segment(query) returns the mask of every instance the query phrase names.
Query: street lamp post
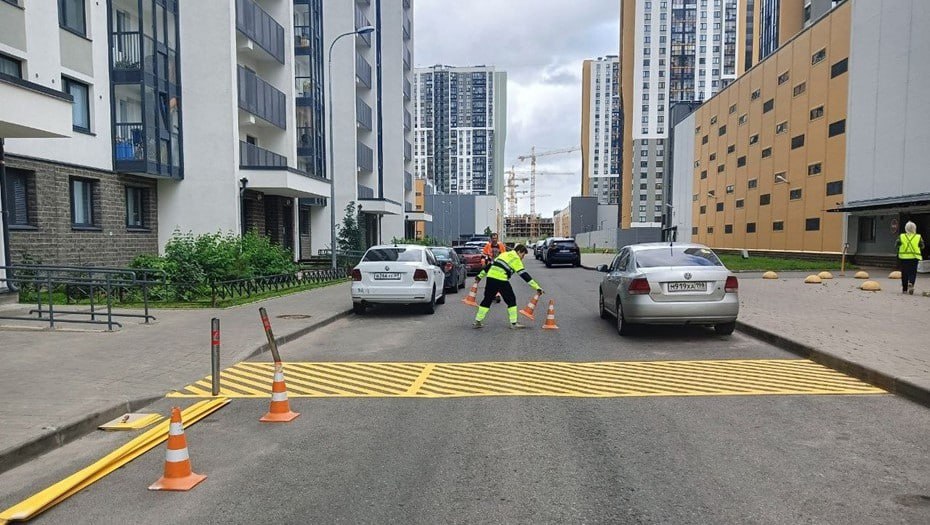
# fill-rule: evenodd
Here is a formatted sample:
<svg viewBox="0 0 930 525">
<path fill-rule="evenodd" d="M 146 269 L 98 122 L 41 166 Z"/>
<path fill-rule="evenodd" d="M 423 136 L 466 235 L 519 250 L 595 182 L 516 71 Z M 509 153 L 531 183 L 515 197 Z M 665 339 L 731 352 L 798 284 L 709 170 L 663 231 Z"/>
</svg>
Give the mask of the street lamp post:
<svg viewBox="0 0 930 525">
<path fill-rule="evenodd" d="M 337 266 L 336 233 L 335 187 L 333 160 L 333 121 L 332 116 L 333 110 L 332 69 L 332 54 L 334 45 L 342 38 L 347 36 L 359 34 L 360 35 L 371 34 L 376 29 L 370 25 L 361 27 L 354 31 L 341 34 L 336 37 L 329 46 L 327 67 L 328 69 L 328 88 L 329 96 L 328 119 L 328 156 L 330 187 L 331 235 L 331 266 L 334 271 Z"/>
</svg>

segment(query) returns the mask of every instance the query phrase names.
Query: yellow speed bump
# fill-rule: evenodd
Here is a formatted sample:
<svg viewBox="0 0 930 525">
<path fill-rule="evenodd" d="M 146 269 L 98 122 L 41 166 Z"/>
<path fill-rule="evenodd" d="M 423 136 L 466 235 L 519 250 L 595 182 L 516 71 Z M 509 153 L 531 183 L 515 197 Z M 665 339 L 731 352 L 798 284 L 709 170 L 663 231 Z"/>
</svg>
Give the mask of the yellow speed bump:
<svg viewBox="0 0 930 525">
<path fill-rule="evenodd" d="M 169 421 L 164 421 L 91 465 L 0 513 L 0 522 L 19 521 L 29 520 L 82 490 L 166 440 L 168 436 Z M 185 428 L 193 424 L 230 402 L 227 398 L 216 398 L 195 403 L 183 411 L 183 424 Z"/>
<path fill-rule="evenodd" d="M 822 280 L 826 280 L 833 279 L 833 276 L 831 272 L 827 271 L 823 271 L 818 274 L 818 275 Z"/>
<path fill-rule="evenodd" d="M 809 275 L 804 281 L 804 283 L 809 284 L 822 284 L 822 278 L 817 275 Z"/>
<path fill-rule="evenodd" d="M 900 271 L 893 271 L 889 274 L 888 278 L 891 279 L 901 279 L 902 275 Z"/>
<path fill-rule="evenodd" d="M 772 271 L 767 271 L 763 274 L 762 278 L 765 279 L 778 279 L 778 275 L 776 272 Z"/>
<path fill-rule="evenodd" d="M 863 271 L 858 271 L 855 275 L 856 280 L 857 279 L 867 279 L 869 278 L 869 274 L 867 272 Z"/>
<path fill-rule="evenodd" d="M 875 281 L 864 281 L 860 287 L 861 290 L 874 292 L 881 291 L 881 287 L 879 283 Z"/>
</svg>

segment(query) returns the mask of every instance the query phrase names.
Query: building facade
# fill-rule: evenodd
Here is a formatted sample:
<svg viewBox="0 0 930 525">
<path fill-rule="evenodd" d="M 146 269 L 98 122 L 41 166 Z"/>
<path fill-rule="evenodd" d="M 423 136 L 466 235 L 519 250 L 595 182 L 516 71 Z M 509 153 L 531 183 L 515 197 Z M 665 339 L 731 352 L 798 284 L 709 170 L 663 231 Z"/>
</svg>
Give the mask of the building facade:
<svg viewBox="0 0 930 525">
<path fill-rule="evenodd" d="M 451 243 L 456 244 L 466 241 L 474 235 L 483 235 L 488 229 L 492 232 L 500 232 L 503 225 L 500 221 L 501 213 L 500 201 L 494 195 L 473 195 L 432 193 L 428 191 L 425 196 L 425 211 L 432 220 L 425 223 L 426 235 L 447 244 Z"/>
<path fill-rule="evenodd" d="M 491 66 L 459 67 L 437 65 L 417 69 L 415 84 L 415 155 L 416 177 L 430 179 L 439 193 L 454 194 L 495 195 L 503 202 L 504 178 L 504 156 L 506 140 L 506 112 L 507 74 Z"/>
<path fill-rule="evenodd" d="M 619 78 L 619 59 L 614 55 L 591 60 L 585 60 L 583 64 L 582 85 L 582 112 L 581 141 L 582 163 L 582 196 L 595 196 L 601 204 L 618 204 L 620 195 L 620 172 L 622 152 L 622 113 L 620 103 Z"/>
</svg>

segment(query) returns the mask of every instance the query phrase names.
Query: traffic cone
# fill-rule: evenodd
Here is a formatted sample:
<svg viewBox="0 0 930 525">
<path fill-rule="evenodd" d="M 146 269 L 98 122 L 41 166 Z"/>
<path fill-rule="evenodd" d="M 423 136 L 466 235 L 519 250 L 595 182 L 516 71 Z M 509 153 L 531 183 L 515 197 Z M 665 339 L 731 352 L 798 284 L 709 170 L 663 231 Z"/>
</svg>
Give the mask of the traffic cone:
<svg viewBox="0 0 930 525">
<path fill-rule="evenodd" d="M 540 295 L 536 292 L 531 298 L 529 302 L 525 308 L 520 310 L 519 313 L 525 316 L 531 320 L 535 320 L 534 314 Z"/>
<path fill-rule="evenodd" d="M 469 294 L 461 301 L 466 305 L 475 307 L 479 306 L 476 300 L 478 289 L 478 283 L 475 281 L 470 289 Z"/>
<path fill-rule="evenodd" d="M 542 328 L 548 330 L 559 330 L 558 326 L 556 325 L 555 316 L 554 300 L 550 300 L 549 303 L 546 321 L 545 322 Z"/>
<path fill-rule="evenodd" d="M 190 460 L 183 427 L 180 408 L 174 407 L 172 411 L 166 453 L 166 457 L 163 476 L 148 488 L 151 490 L 178 491 L 185 491 L 189 490 L 204 480 L 206 476 L 193 473 Z"/>
<path fill-rule="evenodd" d="M 271 402 L 269 412 L 259 420 L 262 422 L 290 422 L 299 416 L 299 414 L 291 411 L 289 405 L 283 371 L 283 366 L 281 362 L 276 362 L 272 390 Z"/>
</svg>

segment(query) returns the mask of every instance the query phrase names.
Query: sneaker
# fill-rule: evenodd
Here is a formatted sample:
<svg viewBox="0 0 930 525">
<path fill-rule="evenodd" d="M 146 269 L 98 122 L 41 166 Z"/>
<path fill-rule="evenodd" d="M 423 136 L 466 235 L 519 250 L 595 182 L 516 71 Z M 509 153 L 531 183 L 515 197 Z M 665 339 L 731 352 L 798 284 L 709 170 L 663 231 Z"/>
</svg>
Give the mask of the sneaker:
<svg viewBox="0 0 930 525">
<path fill-rule="evenodd" d="M 476 321 L 478 320 L 474 321 L 473 326 L 474 329 L 478 329 L 483 328 L 483 324 L 482 321 Z"/>
<path fill-rule="evenodd" d="M 909 284 L 907 291 L 907 292 L 909 295 L 913 295 L 915 290 L 914 286 L 913 284 Z"/>
<path fill-rule="evenodd" d="M 526 326 L 522 324 L 518 323 L 511 323 L 510 325 L 510 329 L 522 329 L 526 328 Z"/>
</svg>

